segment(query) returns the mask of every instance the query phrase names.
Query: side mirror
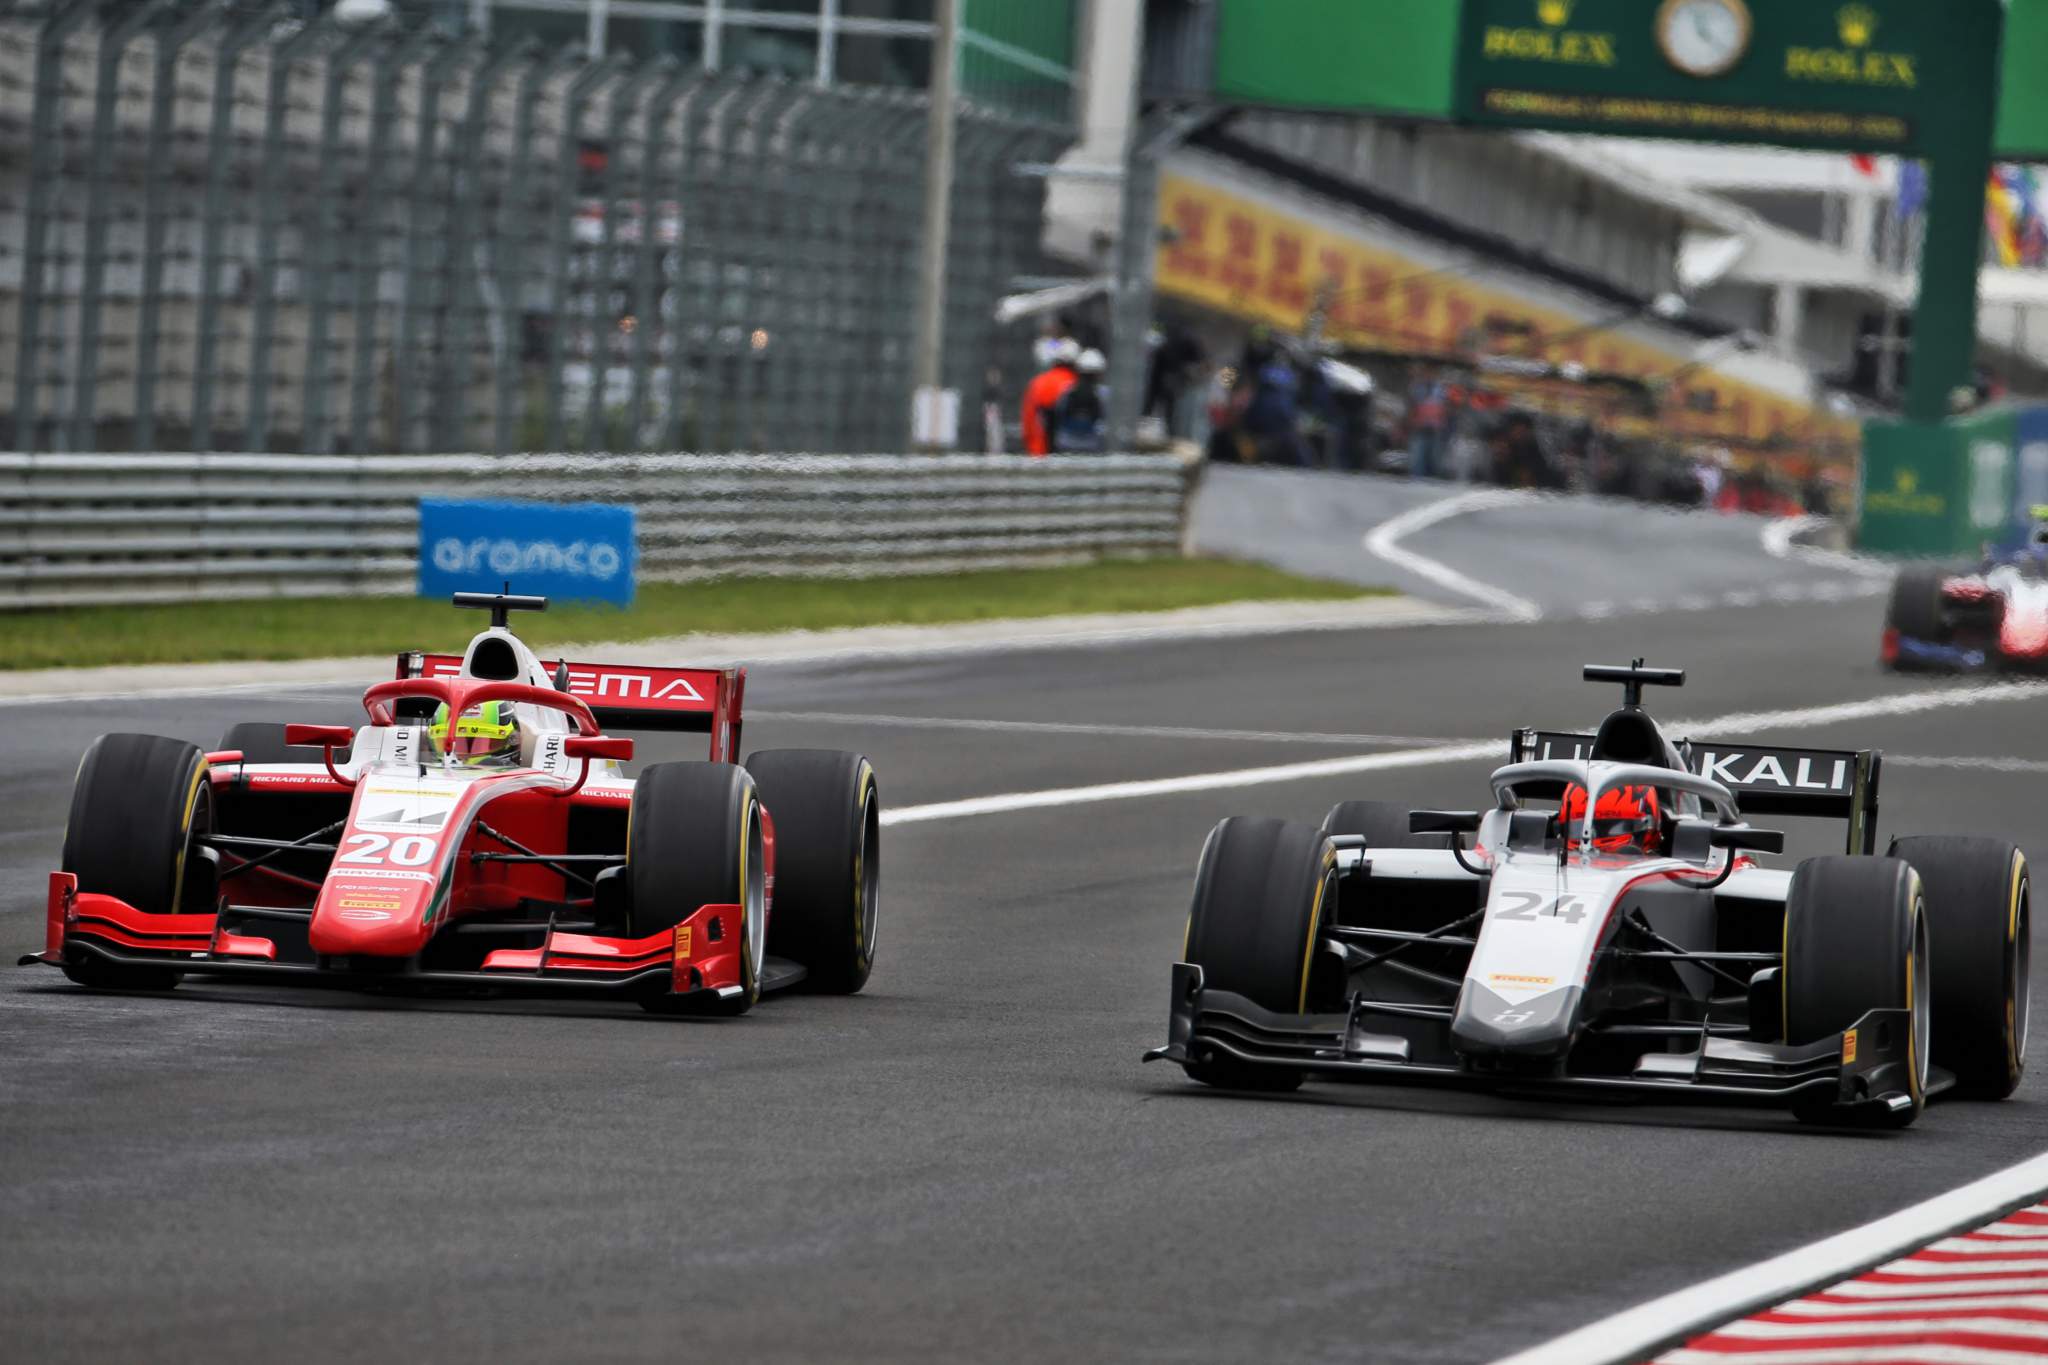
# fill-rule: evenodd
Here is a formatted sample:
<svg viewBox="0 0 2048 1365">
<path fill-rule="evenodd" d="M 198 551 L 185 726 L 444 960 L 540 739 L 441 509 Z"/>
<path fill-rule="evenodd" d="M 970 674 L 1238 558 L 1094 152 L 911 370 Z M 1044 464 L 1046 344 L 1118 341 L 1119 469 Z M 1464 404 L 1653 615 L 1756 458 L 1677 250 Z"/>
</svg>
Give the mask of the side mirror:
<svg viewBox="0 0 2048 1365">
<path fill-rule="evenodd" d="M 332 749 L 349 747 L 355 740 L 355 731 L 347 726 L 321 725 L 292 723 L 285 726 L 285 744 L 292 746 Z"/>
<path fill-rule="evenodd" d="M 634 756 L 634 741 L 629 738 L 602 736 L 571 736 L 564 741 L 563 754 L 572 759 L 628 761 Z"/>
<path fill-rule="evenodd" d="M 1716 825 L 1709 839 L 1713 847 L 1739 851 L 1752 851 L 1778 854 L 1784 851 L 1785 837 L 1783 831 L 1759 829 L 1746 825 Z"/>
<path fill-rule="evenodd" d="M 1479 811 L 1418 810 L 1410 812 L 1409 827 L 1411 833 L 1477 833 L 1481 818 Z"/>
</svg>

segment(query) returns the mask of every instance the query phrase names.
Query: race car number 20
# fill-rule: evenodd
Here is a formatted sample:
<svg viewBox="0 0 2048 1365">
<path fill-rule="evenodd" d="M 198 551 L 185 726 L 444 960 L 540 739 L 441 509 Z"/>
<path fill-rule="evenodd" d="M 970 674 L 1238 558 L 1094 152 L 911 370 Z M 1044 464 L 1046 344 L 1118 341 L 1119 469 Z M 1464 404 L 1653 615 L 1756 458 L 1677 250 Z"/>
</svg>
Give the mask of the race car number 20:
<svg viewBox="0 0 2048 1365">
<path fill-rule="evenodd" d="M 336 862 L 373 865 L 389 864 L 404 867 L 419 867 L 431 861 L 435 852 L 435 841 L 429 837 L 415 835 L 396 838 L 370 832 L 360 832 L 347 836 L 343 841 L 348 847 L 337 855 Z"/>
<path fill-rule="evenodd" d="M 1575 895 L 1551 897 L 1532 891 L 1509 890 L 1502 893 L 1500 906 L 1493 914 L 1494 920 L 1513 920 L 1532 921 L 1542 918 L 1552 918 L 1569 925 L 1577 925 L 1586 915 L 1586 906 L 1582 897 Z"/>
</svg>

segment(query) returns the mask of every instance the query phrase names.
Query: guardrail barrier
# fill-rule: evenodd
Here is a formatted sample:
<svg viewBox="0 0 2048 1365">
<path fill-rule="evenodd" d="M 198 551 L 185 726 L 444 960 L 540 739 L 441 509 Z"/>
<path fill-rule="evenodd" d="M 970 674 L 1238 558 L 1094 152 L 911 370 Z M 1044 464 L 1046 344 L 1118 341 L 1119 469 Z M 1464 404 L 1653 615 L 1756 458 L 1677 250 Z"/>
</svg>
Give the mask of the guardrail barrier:
<svg viewBox="0 0 2048 1365">
<path fill-rule="evenodd" d="M 1113 456 L 1042 460 L 999 456 L 534 455 L 530 456 L 0 455 L 0 608 L 354 593 L 404 595 L 414 591 L 420 497 L 568 500 L 631 505 L 638 518 L 639 576 L 644 582 L 738 575 L 871 575 L 1074 561 L 1111 554 L 1174 553 L 1181 547 L 1193 472 L 1171 456 Z"/>
</svg>

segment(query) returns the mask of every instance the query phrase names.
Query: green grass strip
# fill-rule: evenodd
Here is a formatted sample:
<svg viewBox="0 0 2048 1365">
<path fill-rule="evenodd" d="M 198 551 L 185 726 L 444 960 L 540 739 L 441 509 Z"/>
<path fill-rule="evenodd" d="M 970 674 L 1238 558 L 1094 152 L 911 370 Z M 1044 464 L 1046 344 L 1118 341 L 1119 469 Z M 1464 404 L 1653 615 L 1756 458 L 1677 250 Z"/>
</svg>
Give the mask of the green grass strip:
<svg viewBox="0 0 2048 1365">
<path fill-rule="evenodd" d="M 876 578 L 730 579 L 689 584 L 644 583 L 631 609 L 563 604 L 541 615 L 517 617 L 514 628 L 536 648 L 576 642 L 641 640 L 690 633 L 727 633 L 956 622 L 1092 613 L 1165 610 L 1253 600 L 1344 600 L 1385 592 L 1301 577 L 1263 566 L 1215 559 L 1154 558 L 1106 561 L 1078 566 Z M 274 660 L 394 653 L 402 649 L 455 650 L 484 624 L 481 614 L 453 610 L 443 601 L 412 598 L 338 597 L 40 609 L 0 614 L 0 669 L 21 669 L 205 661 Z"/>
</svg>

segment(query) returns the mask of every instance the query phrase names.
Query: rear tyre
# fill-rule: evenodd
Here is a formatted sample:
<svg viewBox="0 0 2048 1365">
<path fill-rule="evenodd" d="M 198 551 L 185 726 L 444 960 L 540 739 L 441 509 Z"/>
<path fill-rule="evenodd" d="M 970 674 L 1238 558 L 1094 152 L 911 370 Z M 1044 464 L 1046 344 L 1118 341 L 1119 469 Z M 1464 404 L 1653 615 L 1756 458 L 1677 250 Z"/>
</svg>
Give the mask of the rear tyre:
<svg viewBox="0 0 2048 1365">
<path fill-rule="evenodd" d="M 1215 826 L 1205 846 L 1199 864 L 1182 959 L 1202 968 L 1205 988 L 1234 992 L 1273 1013 L 1299 1015 L 1328 1002 L 1312 997 L 1311 971 L 1321 923 L 1335 883 L 1335 853 L 1322 831 L 1298 822 L 1232 817 Z M 1207 1057 L 1185 1063 L 1186 1074 L 1197 1081 L 1221 1087 L 1290 1092 L 1305 1080 L 1300 1072 L 1248 1065 L 1226 1057 Z"/>
<path fill-rule="evenodd" d="M 760 807 L 753 780 L 745 770 L 731 763 L 679 762 L 650 765 L 637 778 L 630 807 L 626 865 L 629 890 L 628 934 L 641 939 L 674 927 L 709 903 L 740 905 L 739 924 L 718 923 L 720 937 L 737 935 L 740 943 L 740 994 L 729 999 L 657 994 L 640 1002 L 653 1013 L 743 1014 L 757 1002 L 765 920 L 765 859 Z"/>
<path fill-rule="evenodd" d="M 1948 644 L 1951 632 L 1942 614 L 1941 585 L 1949 572 L 1939 567 L 1909 566 L 1900 570 L 1894 580 L 1887 610 L 1886 625 L 1905 636 L 1934 644 Z M 1903 671 L 1911 670 L 1915 665 L 1895 661 L 1894 668 Z"/>
<path fill-rule="evenodd" d="M 831 750 L 772 750 L 753 753 L 745 763 L 773 823 L 775 838 L 775 884 L 767 935 L 767 951 L 806 967 L 805 987 L 821 993 L 848 994 L 860 991 L 872 971 L 879 907 L 879 825 L 881 809 L 873 766 L 861 755 Z"/>
<path fill-rule="evenodd" d="M 2030 933 L 2030 878 L 2025 857 L 2015 845 L 1995 838 L 1968 836 L 1912 836 L 1893 840 L 1888 854 L 1908 862 L 1920 876 L 1940 967 L 1930 977 L 1932 1012 L 1939 1025 L 1933 1032 L 1932 1063 L 1954 1073 L 1959 1096 L 2003 1100 L 2017 1088 L 2023 1073 L 2029 1009 Z"/>
<path fill-rule="evenodd" d="M 244 764 L 299 764 L 320 761 L 320 750 L 311 747 L 287 745 L 284 737 L 286 728 L 283 724 L 263 722 L 241 722 L 230 726 L 220 742 L 219 751 L 241 751 Z M 347 762 L 349 749 L 345 747 L 334 751 L 335 763 Z"/>
<path fill-rule="evenodd" d="M 156 736 L 111 733 L 96 739 L 86 752 L 75 783 L 61 859 L 62 870 L 76 877 L 79 891 L 116 897 L 143 913 L 158 915 L 213 911 L 211 861 L 193 854 L 194 840 L 212 830 L 212 793 L 203 751 L 189 742 Z M 118 965 L 90 955 L 64 965 L 65 974 L 80 985 L 115 990 L 169 990 L 183 977 L 178 969 Z M 187 907 L 188 890 L 196 903 Z"/>
<path fill-rule="evenodd" d="M 1841 1106 L 1833 1094 L 1799 1100 L 1794 1112 L 1803 1122 L 1905 1127 L 1918 1116 L 1925 1104 L 1931 1010 L 1929 935 L 1921 879 L 1909 864 L 1894 858 L 1831 856 L 1806 859 L 1795 869 L 1787 899 L 1782 978 L 1786 1042 L 1795 1045 L 1812 1043 L 1846 1030 L 1872 1009 L 1908 1009 L 1904 1090 L 1909 1106 L 1896 1112 Z"/>
</svg>

